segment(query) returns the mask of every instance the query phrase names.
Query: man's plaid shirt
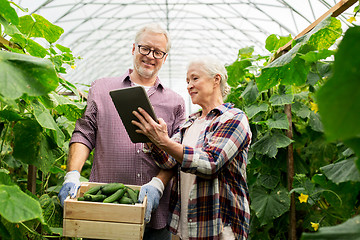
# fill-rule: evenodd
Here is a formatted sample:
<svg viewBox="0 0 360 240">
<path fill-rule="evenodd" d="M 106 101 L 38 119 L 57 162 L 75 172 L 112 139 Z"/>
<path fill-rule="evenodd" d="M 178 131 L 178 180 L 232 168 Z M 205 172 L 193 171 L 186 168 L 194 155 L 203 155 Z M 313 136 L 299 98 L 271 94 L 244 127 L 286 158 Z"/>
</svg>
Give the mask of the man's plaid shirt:
<svg viewBox="0 0 360 240">
<path fill-rule="evenodd" d="M 243 111 L 233 107 L 231 103 L 226 103 L 214 109 L 206 116 L 206 128 L 201 132 L 195 148 L 184 146 L 183 149 L 184 156 L 182 165 L 178 164 L 176 160 L 158 148 L 154 146 L 153 153 L 160 168 L 169 169 L 177 166 L 178 172 L 172 188 L 172 192 L 170 200 L 171 219 L 169 225 L 171 231 L 176 234 L 179 223 L 181 200 L 181 194 L 179 185 L 180 170 L 189 173 L 195 174 L 197 177 L 189 195 L 188 216 L 189 239 L 205 240 L 206 239 L 219 239 L 219 235 L 222 231 L 224 226 L 230 225 L 234 234 L 236 239 L 246 239 L 248 235 L 250 216 L 248 187 L 246 181 L 246 175 L 247 155 L 252 136 L 247 117 Z M 200 113 L 194 113 L 171 139 L 181 144 L 186 130 L 194 121 L 198 117 Z"/>
</svg>

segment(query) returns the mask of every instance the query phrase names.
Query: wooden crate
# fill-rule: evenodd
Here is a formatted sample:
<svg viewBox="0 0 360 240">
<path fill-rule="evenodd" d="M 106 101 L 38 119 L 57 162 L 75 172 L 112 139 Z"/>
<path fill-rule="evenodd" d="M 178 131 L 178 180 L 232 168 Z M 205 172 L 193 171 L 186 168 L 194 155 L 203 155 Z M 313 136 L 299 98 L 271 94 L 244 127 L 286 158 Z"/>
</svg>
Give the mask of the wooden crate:
<svg viewBox="0 0 360 240">
<path fill-rule="evenodd" d="M 142 240 L 145 227 L 144 221 L 146 205 L 146 198 L 142 204 L 138 203 L 134 205 L 91 202 L 83 201 L 77 201 L 77 198 L 73 199 L 68 197 L 64 202 L 63 235 L 69 237 L 76 237 L 102 239 Z M 81 197 L 90 188 L 97 185 L 103 185 L 106 183 L 85 182 L 87 183 L 82 183 L 78 191 L 77 197 Z M 134 189 L 140 189 L 140 186 L 130 185 L 125 185 Z"/>
</svg>

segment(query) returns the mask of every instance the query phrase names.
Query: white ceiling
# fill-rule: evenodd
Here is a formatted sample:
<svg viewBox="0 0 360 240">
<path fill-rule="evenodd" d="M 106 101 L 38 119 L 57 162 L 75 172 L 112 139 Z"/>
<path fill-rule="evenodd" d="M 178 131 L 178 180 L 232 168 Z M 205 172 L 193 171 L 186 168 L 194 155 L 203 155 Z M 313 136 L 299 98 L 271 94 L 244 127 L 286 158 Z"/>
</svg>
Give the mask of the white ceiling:
<svg viewBox="0 0 360 240">
<path fill-rule="evenodd" d="M 63 28 L 65 32 L 57 43 L 71 48 L 75 56 L 79 56 L 83 59 L 76 61 L 76 69 L 69 68 L 65 78 L 76 85 L 81 89 L 88 90 L 82 84 L 89 84 L 94 80 L 101 77 L 122 75 L 126 70 L 132 66 L 132 58 L 131 51 L 135 33 L 142 25 L 151 22 L 161 22 L 170 33 L 172 40 L 172 48 L 165 64 L 161 70 L 160 75 L 161 81 L 167 86 L 180 93 L 186 100 L 188 107 L 187 111 L 192 112 L 199 107 L 190 104 L 186 91 L 185 79 L 187 62 L 193 55 L 213 54 L 222 60 L 225 64 L 229 64 L 236 60 L 239 48 L 254 46 L 256 53 L 269 54 L 265 48 L 265 40 L 270 34 L 287 35 L 294 37 L 323 14 L 341 0 L 211 0 L 144 0 L 140 1 L 122 0 L 17 0 L 21 6 L 29 9 L 29 14 L 34 12 L 43 16 L 53 23 Z M 349 18 L 352 14 L 354 5 L 339 18 L 345 28 L 348 24 L 345 19 Z M 18 12 L 19 16 L 24 13 Z"/>
</svg>

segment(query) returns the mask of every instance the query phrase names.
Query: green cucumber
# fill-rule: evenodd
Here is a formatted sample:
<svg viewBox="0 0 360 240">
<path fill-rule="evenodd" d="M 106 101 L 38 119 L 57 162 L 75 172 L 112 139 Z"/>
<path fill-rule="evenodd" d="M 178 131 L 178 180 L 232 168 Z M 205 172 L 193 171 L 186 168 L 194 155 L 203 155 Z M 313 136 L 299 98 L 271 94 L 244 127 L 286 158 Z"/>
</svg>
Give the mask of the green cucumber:
<svg viewBox="0 0 360 240">
<path fill-rule="evenodd" d="M 84 197 L 80 197 L 76 200 L 81 201 L 85 201 L 85 198 Z"/>
<path fill-rule="evenodd" d="M 103 200 L 107 198 L 107 196 L 102 194 L 100 195 L 91 195 L 91 201 L 96 202 L 103 202 Z"/>
<path fill-rule="evenodd" d="M 84 195 L 84 200 L 87 201 L 97 202 L 101 202 L 108 196 L 101 194 L 102 195 L 97 195 L 88 194 Z"/>
<path fill-rule="evenodd" d="M 123 196 L 125 197 L 122 197 L 119 201 L 120 204 L 134 204 L 134 203 L 130 198 Z"/>
<path fill-rule="evenodd" d="M 105 185 L 101 188 L 102 193 L 109 196 L 110 195 L 114 193 L 120 189 L 121 189 L 125 188 L 125 185 L 121 183 L 109 183 Z"/>
<path fill-rule="evenodd" d="M 125 189 L 123 188 L 118 190 L 117 191 L 108 197 L 103 200 L 104 203 L 110 203 L 114 202 L 123 197 L 124 193 L 125 193 Z"/>
<path fill-rule="evenodd" d="M 128 194 L 130 198 L 134 203 L 138 202 L 138 196 L 137 194 L 132 188 L 128 187 L 126 189 Z"/>
<path fill-rule="evenodd" d="M 85 192 L 84 195 L 87 194 L 93 195 L 97 193 L 102 187 L 102 185 L 98 185 L 93 187 L 92 187 Z"/>
</svg>

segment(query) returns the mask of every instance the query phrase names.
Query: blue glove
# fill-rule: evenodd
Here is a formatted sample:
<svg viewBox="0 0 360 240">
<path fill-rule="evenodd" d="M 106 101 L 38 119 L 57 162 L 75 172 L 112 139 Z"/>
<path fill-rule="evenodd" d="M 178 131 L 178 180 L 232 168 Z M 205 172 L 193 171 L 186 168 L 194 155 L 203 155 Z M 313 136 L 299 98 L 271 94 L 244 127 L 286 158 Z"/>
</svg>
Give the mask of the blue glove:
<svg viewBox="0 0 360 240">
<path fill-rule="evenodd" d="M 80 173 L 76 170 L 74 170 L 67 173 L 64 178 L 64 182 L 62 187 L 59 192 L 58 196 L 60 200 L 60 202 L 62 206 L 64 205 L 64 201 L 67 197 L 69 194 L 71 198 L 75 198 L 77 194 L 78 189 L 80 186 Z"/>
<path fill-rule="evenodd" d="M 159 204 L 159 202 L 163 194 L 164 189 L 164 185 L 160 179 L 156 177 L 153 177 L 151 181 L 148 183 L 142 186 L 140 190 L 138 201 L 142 203 L 144 200 L 145 196 L 147 196 L 147 204 L 145 214 L 145 223 L 149 223 L 151 219 L 151 213 L 156 210 Z"/>
</svg>

